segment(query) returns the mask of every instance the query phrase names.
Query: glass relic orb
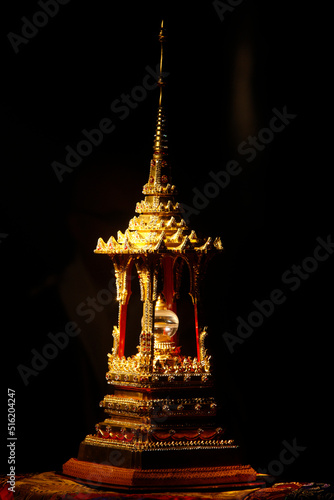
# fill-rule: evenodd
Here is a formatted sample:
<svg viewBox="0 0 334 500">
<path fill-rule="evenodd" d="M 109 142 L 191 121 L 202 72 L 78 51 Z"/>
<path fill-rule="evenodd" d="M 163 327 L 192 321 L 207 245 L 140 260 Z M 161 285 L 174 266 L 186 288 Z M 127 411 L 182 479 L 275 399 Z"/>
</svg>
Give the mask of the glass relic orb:
<svg viewBox="0 0 334 500">
<path fill-rule="evenodd" d="M 154 323 L 154 328 L 153 330 L 155 342 L 171 342 L 172 338 L 177 331 L 179 324 L 179 320 L 176 314 L 172 310 L 168 310 L 166 303 L 163 296 L 159 295 L 158 299 L 155 306 Z"/>
<path fill-rule="evenodd" d="M 170 344 L 172 342 L 172 338 L 178 330 L 179 325 L 179 321 L 178 317 L 172 310 L 168 310 L 164 298 L 160 295 L 157 301 L 155 306 L 154 319 L 153 331 L 154 335 L 155 343 L 166 343 Z"/>
<path fill-rule="evenodd" d="M 156 310 L 155 314 L 154 323 L 154 335 L 155 339 L 159 342 L 170 341 L 173 336 L 176 332 L 179 325 L 179 321 L 177 315 L 173 311 L 165 309 Z"/>
</svg>

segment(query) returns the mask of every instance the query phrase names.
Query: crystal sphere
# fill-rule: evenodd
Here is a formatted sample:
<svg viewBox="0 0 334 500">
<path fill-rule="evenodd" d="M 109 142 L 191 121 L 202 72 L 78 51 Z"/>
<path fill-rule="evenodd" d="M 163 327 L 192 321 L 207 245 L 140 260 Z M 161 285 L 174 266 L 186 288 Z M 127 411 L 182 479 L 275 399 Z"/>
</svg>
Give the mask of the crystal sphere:
<svg viewBox="0 0 334 500">
<path fill-rule="evenodd" d="M 156 310 L 154 320 L 154 333 L 156 340 L 161 341 L 167 340 L 171 338 L 175 334 L 177 330 L 179 325 L 179 321 L 177 315 L 173 311 L 166 309 L 159 309 L 161 310 Z"/>
</svg>

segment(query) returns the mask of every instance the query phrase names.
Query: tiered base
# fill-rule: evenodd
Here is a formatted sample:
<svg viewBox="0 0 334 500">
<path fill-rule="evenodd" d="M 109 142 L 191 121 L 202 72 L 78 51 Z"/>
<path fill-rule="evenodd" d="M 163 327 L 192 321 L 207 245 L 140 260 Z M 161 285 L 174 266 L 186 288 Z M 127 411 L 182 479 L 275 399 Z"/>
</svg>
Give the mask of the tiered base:
<svg viewBox="0 0 334 500">
<path fill-rule="evenodd" d="M 87 436 L 80 446 L 78 456 L 79 460 L 91 462 L 106 465 L 132 469 L 157 469 L 174 468 L 213 467 L 219 465 L 220 467 L 231 466 L 238 466 L 243 463 L 240 458 L 239 447 L 235 445 L 213 444 L 211 446 L 202 444 L 198 441 L 183 444 L 183 446 L 175 446 L 182 443 L 164 443 L 158 447 L 153 447 L 154 443 L 145 443 L 148 445 L 142 449 L 129 445 L 118 446 L 109 442 L 105 439 Z"/>
<path fill-rule="evenodd" d="M 257 472 L 248 465 L 244 465 L 220 467 L 201 467 L 170 469 L 132 469 L 99 464 L 75 459 L 71 459 L 63 465 L 63 473 L 79 481 L 91 484 L 115 487 L 149 488 L 158 489 L 181 487 L 193 488 L 206 486 L 225 487 L 229 489 L 258 487 L 262 485 L 257 480 Z"/>
</svg>

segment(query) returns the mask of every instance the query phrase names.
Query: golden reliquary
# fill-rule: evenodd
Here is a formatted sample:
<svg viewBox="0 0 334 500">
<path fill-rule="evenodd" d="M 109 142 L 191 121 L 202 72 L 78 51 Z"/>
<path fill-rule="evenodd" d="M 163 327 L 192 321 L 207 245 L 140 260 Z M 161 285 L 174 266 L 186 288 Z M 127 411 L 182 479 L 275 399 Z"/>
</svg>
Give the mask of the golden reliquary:
<svg viewBox="0 0 334 500">
<path fill-rule="evenodd" d="M 112 235 L 106 243 L 99 238 L 95 253 L 109 255 L 114 266 L 119 306 L 118 325 L 113 328 L 113 346 L 108 358 L 107 382 L 113 388 L 100 404 L 108 417 L 102 422 L 97 424 L 95 433 L 86 437 L 79 447 L 78 459 L 71 459 L 63 465 L 63 473 L 82 481 L 118 487 L 138 488 L 215 486 L 220 485 L 230 488 L 255 485 L 257 474 L 250 466 L 241 464 L 238 445 L 227 437 L 217 421 L 217 404 L 213 394 L 213 384 L 209 355 L 205 346 L 206 328 L 200 328 L 198 317 L 199 289 L 208 261 L 223 248 L 220 238 L 200 238 L 188 226 L 182 215 L 182 207 L 175 199 L 176 189 L 171 180 L 166 129 L 166 119 L 162 99 L 164 83 L 162 76 L 162 65 L 165 31 L 162 22 L 159 37 L 161 47 L 158 115 L 148 181 L 143 188 L 144 200 L 136 204 L 136 215 L 130 221 L 125 233 L 118 232 L 116 240 Z M 184 265 L 189 270 L 189 293 L 192 300 L 194 324 L 193 338 L 196 345 L 195 357 L 183 352 L 179 342 L 178 299 Z M 137 353 L 128 357 L 124 356 L 127 330 L 127 311 L 131 288 L 131 275 L 136 271 L 140 286 L 140 298 L 143 308 Z"/>
</svg>

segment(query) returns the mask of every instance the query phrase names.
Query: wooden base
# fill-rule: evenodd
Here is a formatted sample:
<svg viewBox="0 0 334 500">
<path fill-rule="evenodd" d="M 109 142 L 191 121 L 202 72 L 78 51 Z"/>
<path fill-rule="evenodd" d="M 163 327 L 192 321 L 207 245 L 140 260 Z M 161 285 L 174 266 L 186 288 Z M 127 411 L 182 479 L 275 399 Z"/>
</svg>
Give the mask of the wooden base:
<svg viewBox="0 0 334 500">
<path fill-rule="evenodd" d="M 219 467 L 201 467 L 170 469 L 149 469 L 145 470 L 124 468 L 78 460 L 72 458 L 63 465 L 63 473 L 75 480 L 97 486 L 120 488 L 125 487 L 139 489 L 144 487 L 156 490 L 167 488 L 191 488 L 207 486 L 212 487 L 227 487 L 227 489 L 260 487 L 262 486 L 257 480 L 257 474 L 255 470 L 248 465 L 243 465 Z"/>
<path fill-rule="evenodd" d="M 88 436 L 80 445 L 77 459 L 80 461 L 85 461 L 122 468 L 147 470 L 154 469 L 166 469 L 170 468 L 177 469 L 202 467 L 204 464 L 206 468 L 213 467 L 235 466 L 243 463 L 240 454 L 239 447 L 235 445 L 210 445 L 201 444 L 195 441 L 191 445 L 188 441 L 182 446 L 177 446 L 172 443 L 165 443 L 165 448 L 161 445 L 158 447 L 147 447 L 142 449 L 130 448 L 130 446 L 121 446 L 117 443 L 105 439 Z"/>
</svg>

